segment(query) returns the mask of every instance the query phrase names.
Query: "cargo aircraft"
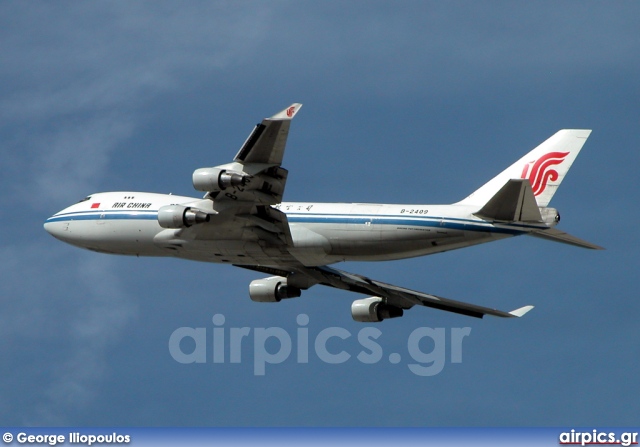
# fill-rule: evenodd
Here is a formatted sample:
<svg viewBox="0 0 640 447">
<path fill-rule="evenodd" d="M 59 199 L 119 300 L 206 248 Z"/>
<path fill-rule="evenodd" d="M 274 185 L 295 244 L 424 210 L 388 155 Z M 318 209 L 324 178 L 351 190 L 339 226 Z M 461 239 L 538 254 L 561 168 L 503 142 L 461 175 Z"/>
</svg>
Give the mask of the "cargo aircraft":
<svg viewBox="0 0 640 447">
<path fill-rule="evenodd" d="M 352 319 L 362 322 L 376 322 L 404 315 L 403 311 L 419 305 L 479 318 L 488 315 L 500 317 L 521 317 L 534 307 L 527 306 L 508 312 L 407 289 L 334 268 L 329 265 L 345 261 L 387 261 L 428 255 L 520 235 L 527 235 L 592 249 L 602 248 L 556 229 L 560 218 L 556 209 L 548 207 L 549 202 L 590 134 L 591 130 L 560 130 L 463 200 L 449 205 L 282 202 L 288 171 L 281 166 L 291 121 L 302 106 L 296 103 L 257 124 L 231 163 L 194 170 L 192 178 L 194 188 L 205 193 L 203 198 L 139 192 L 110 192 L 93 194 L 48 218 L 44 225 L 46 231 L 64 242 L 101 253 L 142 256 L 167 256 L 199 261 L 230 264 L 270 275 L 249 283 L 249 297 L 256 302 L 273 302 L 301 296 L 301 291 L 318 284 L 369 295 L 352 303 Z"/>
</svg>

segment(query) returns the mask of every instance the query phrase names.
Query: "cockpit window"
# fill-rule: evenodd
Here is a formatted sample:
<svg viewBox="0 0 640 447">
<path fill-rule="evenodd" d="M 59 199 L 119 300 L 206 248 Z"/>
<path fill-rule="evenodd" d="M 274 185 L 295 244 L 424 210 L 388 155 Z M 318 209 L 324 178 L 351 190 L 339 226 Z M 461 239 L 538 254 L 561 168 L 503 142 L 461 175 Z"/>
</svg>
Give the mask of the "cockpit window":
<svg viewBox="0 0 640 447">
<path fill-rule="evenodd" d="M 84 198 L 77 202 L 78 203 L 79 203 L 90 200 L 91 198 L 91 196 L 88 196 Z"/>
</svg>

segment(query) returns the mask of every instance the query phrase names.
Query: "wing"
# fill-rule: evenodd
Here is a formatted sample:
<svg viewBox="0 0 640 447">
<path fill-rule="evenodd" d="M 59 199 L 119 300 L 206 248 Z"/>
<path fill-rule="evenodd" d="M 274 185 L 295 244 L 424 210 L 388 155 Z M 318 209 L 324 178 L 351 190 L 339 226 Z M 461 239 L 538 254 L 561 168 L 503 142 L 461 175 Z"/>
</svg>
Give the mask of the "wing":
<svg viewBox="0 0 640 447">
<path fill-rule="evenodd" d="M 331 268 L 325 266 L 312 268 L 316 275 L 324 280 L 322 284 L 341 289 L 372 295 L 383 298 L 387 304 L 405 309 L 409 309 L 415 305 L 419 305 L 479 318 L 485 315 L 491 315 L 501 317 L 520 317 L 533 308 L 533 306 L 527 306 L 508 312 L 457 301 L 396 286 L 378 281 L 362 276 Z"/>
<path fill-rule="evenodd" d="M 239 266 L 271 274 L 288 277 L 288 284 L 302 288 L 307 288 L 315 283 L 336 288 L 374 296 L 382 298 L 386 304 L 403 309 L 408 309 L 416 305 L 420 305 L 477 318 L 481 318 L 485 315 L 510 318 L 515 317 L 521 317 L 533 308 L 533 306 L 527 306 L 508 312 L 449 299 L 392 285 L 371 279 L 361 275 L 354 274 L 324 266 L 320 267 L 295 267 L 293 272 L 270 268 Z"/>
<path fill-rule="evenodd" d="M 295 103 L 289 107 L 269 118 L 264 119 L 261 123 L 256 126 L 239 151 L 234 160 L 243 164 L 252 163 L 259 163 L 270 164 L 279 166 L 282 162 L 287 138 L 291 121 L 303 105 Z"/>
<path fill-rule="evenodd" d="M 232 163 L 216 167 L 213 171 L 206 169 L 196 171 L 194 178 L 198 176 L 199 171 L 205 176 L 213 174 L 218 175 L 221 170 L 227 174 L 229 183 L 224 189 L 219 188 L 219 177 L 211 180 L 211 187 L 206 198 L 214 199 L 217 205 L 217 211 L 223 210 L 229 207 L 244 206 L 248 204 L 257 205 L 273 205 L 281 202 L 288 172 L 281 166 L 291 121 L 303 105 L 295 103 L 270 118 L 265 119 L 256 126 L 238 152 Z M 235 176 L 235 181 L 231 176 Z"/>
<path fill-rule="evenodd" d="M 286 215 L 271 206 L 282 202 L 288 171 L 281 167 L 291 121 L 303 105 L 295 103 L 257 125 L 246 140 L 231 163 L 210 168 L 203 168 L 195 171 L 193 179 L 195 188 L 207 192 L 204 198 L 212 200 L 214 215 L 211 220 L 212 225 L 205 225 L 193 232 L 198 232 L 196 239 L 214 239 L 222 232 L 235 231 L 245 239 L 247 232 L 253 234 L 253 238 L 274 245 L 291 245 L 292 242 Z"/>
</svg>

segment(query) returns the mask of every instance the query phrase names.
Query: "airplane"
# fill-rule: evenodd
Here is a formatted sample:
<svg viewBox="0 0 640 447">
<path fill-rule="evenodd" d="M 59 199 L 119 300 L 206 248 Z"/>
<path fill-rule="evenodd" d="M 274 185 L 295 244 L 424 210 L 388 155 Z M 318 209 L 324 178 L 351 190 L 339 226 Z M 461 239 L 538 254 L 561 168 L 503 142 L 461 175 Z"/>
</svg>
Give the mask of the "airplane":
<svg viewBox="0 0 640 447">
<path fill-rule="evenodd" d="M 591 249 L 603 248 L 556 229 L 560 216 L 556 209 L 547 206 L 590 134 L 591 130 L 564 129 L 559 131 L 461 201 L 448 205 L 282 202 L 288 171 L 281 166 L 291 122 L 303 105 L 295 103 L 256 125 L 232 161 L 219 166 L 196 169 L 192 176 L 193 188 L 205 193 L 203 198 L 140 192 L 109 192 L 92 194 L 48 218 L 44 224 L 45 230 L 59 240 L 95 252 L 125 255 L 174 257 L 199 261 L 230 264 L 270 275 L 250 282 L 248 295 L 255 302 L 274 302 L 301 296 L 301 292 L 317 284 L 368 295 L 354 301 L 351 307 L 352 318 L 359 322 L 377 322 L 402 316 L 404 311 L 419 305 L 479 318 L 488 315 L 500 317 L 521 317 L 534 307 L 529 305 L 508 312 L 407 289 L 336 269 L 328 265 L 346 261 L 388 261 L 428 255 L 521 235 L 526 235 Z"/>
</svg>

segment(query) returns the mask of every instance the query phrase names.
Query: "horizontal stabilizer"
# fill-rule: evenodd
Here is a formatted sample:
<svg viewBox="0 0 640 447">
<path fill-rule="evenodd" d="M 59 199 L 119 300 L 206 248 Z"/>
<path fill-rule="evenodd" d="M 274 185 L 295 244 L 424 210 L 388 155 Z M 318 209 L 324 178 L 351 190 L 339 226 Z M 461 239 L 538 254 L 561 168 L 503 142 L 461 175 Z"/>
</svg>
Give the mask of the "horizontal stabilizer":
<svg viewBox="0 0 640 447">
<path fill-rule="evenodd" d="M 518 222 L 542 222 L 542 218 L 535 198 L 529 180 L 525 179 L 510 179 L 506 183 L 475 215 L 483 219 L 493 221 Z"/>
<path fill-rule="evenodd" d="M 508 313 L 516 317 L 521 317 L 527 313 L 535 307 L 531 305 L 528 305 L 515 310 L 514 310 Z"/>
<path fill-rule="evenodd" d="M 604 250 L 604 248 L 600 246 L 593 244 L 578 238 L 567 233 L 559 230 L 555 228 L 548 228 L 550 229 L 540 230 L 534 231 L 528 234 L 537 237 L 553 241 L 586 248 L 600 250 Z"/>
</svg>

